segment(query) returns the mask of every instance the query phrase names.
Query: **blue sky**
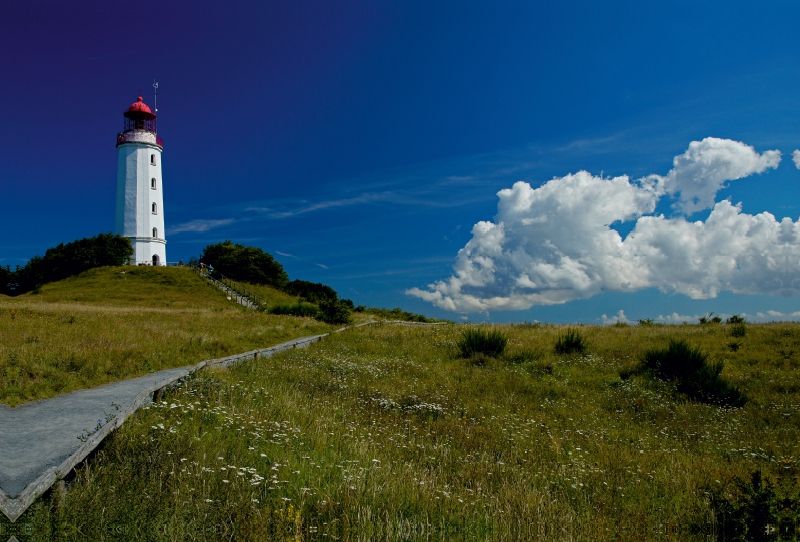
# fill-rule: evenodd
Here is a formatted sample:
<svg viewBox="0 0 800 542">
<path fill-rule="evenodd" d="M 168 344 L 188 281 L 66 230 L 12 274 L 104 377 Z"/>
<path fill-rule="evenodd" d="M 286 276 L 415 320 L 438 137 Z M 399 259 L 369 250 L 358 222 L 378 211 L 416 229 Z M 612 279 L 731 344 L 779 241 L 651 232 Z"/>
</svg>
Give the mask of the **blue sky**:
<svg viewBox="0 0 800 542">
<path fill-rule="evenodd" d="M 0 264 L 16 265 L 54 245 L 113 229 L 116 163 L 115 134 L 122 129 L 122 112 L 140 94 L 151 104 L 153 78 L 159 81 L 159 134 L 165 141 L 163 164 L 168 259 L 188 259 L 208 244 L 227 239 L 264 248 L 284 264 L 291 277 L 323 282 L 362 305 L 395 307 L 449 319 L 602 323 L 618 315 L 679 321 L 709 312 L 746 314 L 752 319 L 795 319 L 798 240 L 787 233 L 757 234 L 752 224 L 725 239 L 712 236 L 703 250 L 679 239 L 693 273 L 681 276 L 646 256 L 661 245 L 646 243 L 643 218 L 664 215 L 663 228 L 710 219 L 713 205 L 688 213 L 684 196 L 693 190 L 672 164 L 696 142 L 729 140 L 732 144 L 697 146 L 696 165 L 717 152 L 702 177 L 734 163 L 741 167 L 709 197 L 741 205 L 737 225 L 767 211 L 777 223 L 800 216 L 800 175 L 791 155 L 800 145 L 800 36 L 796 30 L 800 7 L 796 2 L 686 2 L 652 3 L 372 1 L 212 2 L 22 2 L 0 6 L 4 114 L 0 134 L 4 239 L 0 244 Z M 601 188 L 624 174 L 629 185 L 613 185 L 649 200 L 610 224 L 581 222 L 603 199 L 569 216 L 553 210 L 568 200 L 571 186 L 584 194 L 596 188 L 612 203 L 621 195 Z M 553 193 L 536 216 L 499 213 L 499 192 L 522 181 L 535 192 L 550 181 Z M 502 224 L 509 236 L 493 253 L 476 251 L 475 224 Z M 625 248 L 610 255 L 586 232 L 617 230 Z M 460 266 L 480 262 L 494 266 L 490 277 L 460 276 L 465 286 L 452 288 Z M 563 272 L 573 261 L 584 278 L 545 278 L 541 265 Z M 666 180 L 645 194 L 637 180 L 653 174 Z M 432 299 L 438 281 L 455 311 Z M 525 229 L 546 213 L 552 229 Z M 781 153 L 779 164 L 767 159 L 775 149 Z M 735 241 L 748 237 L 752 246 L 742 247 Z M 624 281 L 614 274 L 626 268 Z"/>
</svg>

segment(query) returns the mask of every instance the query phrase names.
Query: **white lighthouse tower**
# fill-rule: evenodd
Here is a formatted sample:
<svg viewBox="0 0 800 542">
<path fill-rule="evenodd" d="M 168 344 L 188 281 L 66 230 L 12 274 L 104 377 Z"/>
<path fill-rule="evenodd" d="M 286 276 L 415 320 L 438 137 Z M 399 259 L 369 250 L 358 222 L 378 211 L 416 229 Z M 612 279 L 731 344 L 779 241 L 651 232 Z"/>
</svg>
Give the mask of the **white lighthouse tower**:
<svg viewBox="0 0 800 542">
<path fill-rule="evenodd" d="M 139 95 L 137 102 L 133 103 L 124 113 L 125 120 L 124 131 L 118 134 L 117 139 L 118 158 L 116 212 L 115 229 L 118 234 L 130 238 L 134 249 L 134 261 L 138 264 L 166 265 L 166 242 L 164 228 L 164 217 L 161 157 L 164 142 L 157 136 L 156 115 Z"/>
</svg>

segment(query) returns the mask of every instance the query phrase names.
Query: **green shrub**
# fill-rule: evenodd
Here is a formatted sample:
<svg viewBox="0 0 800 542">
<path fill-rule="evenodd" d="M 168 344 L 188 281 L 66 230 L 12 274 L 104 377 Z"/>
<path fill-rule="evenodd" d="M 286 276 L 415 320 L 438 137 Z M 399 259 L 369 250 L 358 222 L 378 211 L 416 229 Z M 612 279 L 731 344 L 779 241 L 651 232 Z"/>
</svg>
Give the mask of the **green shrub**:
<svg viewBox="0 0 800 542">
<path fill-rule="evenodd" d="M 567 331 L 559 336 L 555 345 L 555 352 L 562 355 L 575 353 L 582 354 L 588 349 L 586 342 L 578 330 L 570 327 Z"/>
<path fill-rule="evenodd" d="M 731 328 L 730 333 L 732 337 L 744 337 L 746 333 L 746 326 L 744 322 L 739 322 L 733 324 Z"/>
<path fill-rule="evenodd" d="M 699 370 L 680 381 L 677 387 L 678 392 L 685 393 L 688 397 L 708 403 L 715 403 L 725 406 L 742 407 L 747 401 L 746 396 L 720 376 L 724 366 L 723 361 L 710 364 L 704 364 Z"/>
<path fill-rule="evenodd" d="M 508 340 L 503 332 L 496 330 L 486 330 L 479 328 L 474 328 L 470 327 L 462 331 L 461 336 L 457 342 L 460 352 L 461 357 L 470 358 L 482 356 L 486 356 L 495 358 L 500 356 L 503 352 L 507 344 Z"/>
<path fill-rule="evenodd" d="M 0 266 L 0 294 L 10 294 L 14 292 L 11 288 L 15 288 L 14 284 L 15 282 L 14 278 L 14 274 L 8 265 L 4 267 Z"/>
<path fill-rule="evenodd" d="M 349 305 L 343 300 L 338 300 L 334 301 L 325 301 L 319 304 L 319 314 L 317 318 L 329 324 L 349 324 L 352 320 Z"/>
<path fill-rule="evenodd" d="M 744 318 L 739 316 L 740 315 L 734 315 L 729 318 L 726 321 L 727 324 L 742 324 L 746 323 Z"/>
<path fill-rule="evenodd" d="M 315 318 L 319 315 L 319 310 L 317 306 L 309 303 L 299 302 L 292 305 L 284 304 L 274 305 L 266 311 L 271 314 L 296 316 L 301 317 L 310 317 Z"/>
<path fill-rule="evenodd" d="M 685 340 L 670 339 L 668 347 L 659 349 L 651 349 L 645 352 L 643 363 L 643 367 L 659 379 L 667 381 L 679 381 L 691 374 L 696 373 L 707 361 L 707 356 L 698 347 L 692 348 Z"/>
<path fill-rule="evenodd" d="M 658 379 L 676 383 L 676 390 L 692 399 L 729 406 L 743 406 L 747 399 L 739 390 L 720 377 L 724 364 L 721 362 L 709 364 L 707 354 L 703 353 L 698 347 L 692 347 L 684 340 L 671 339 L 667 347 L 648 350 L 644 356 L 641 367 L 642 371 L 648 372 Z"/>
<path fill-rule="evenodd" d="M 717 324 L 722 322 L 721 317 L 717 316 L 713 316 L 713 311 L 706 316 L 700 317 L 698 319 L 700 324 Z"/>
<path fill-rule="evenodd" d="M 338 298 L 337 292 L 332 288 L 321 283 L 314 283 L 307 281 L 297 279 L 291 281 L 283 288 L 286 293 L 300 297 L 304 300 L 312 303 L 319 304 L 325 302 L 335 302 Z"/>
<path fill-rule="evenodd" d="M 130 240 L 124 237 L 108 233 L 89 238 L 85 238 L 47 249 L 43 257 L 37 256 L 32 257 L 25 266 L 12 272 L 6 267 L 7 277 L 2 283 L 2 292 L 15 295 L 38 289 L 41 285 L 62 280 L 97 267 L 122 265 L 128 262 L 134 252 Z M 16 287 L 12 290 L 8 287 L 8 283 L 16 283 Z"/>
<path fill-rule="evenodd" d="M 275 261 L 271 255 L 256 247 L 233 244 L 229 239 L 221 243 L 205 246 L 200 259 L 204 264 L 213 266 L 214 270 L 234 280 L 260 285 L 269 285 L 281 289 L 288 284 L 288 276 L 279 262 Z"/>
</svg>

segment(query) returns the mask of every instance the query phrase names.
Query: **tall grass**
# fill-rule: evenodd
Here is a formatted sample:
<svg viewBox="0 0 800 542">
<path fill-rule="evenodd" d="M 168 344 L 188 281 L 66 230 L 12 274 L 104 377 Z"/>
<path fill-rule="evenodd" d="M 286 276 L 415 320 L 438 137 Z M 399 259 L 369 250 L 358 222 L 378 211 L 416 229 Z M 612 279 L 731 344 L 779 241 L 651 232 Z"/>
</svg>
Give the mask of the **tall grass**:
<svg viewBox="0 0 800 542">
<path fill-rule="evenodd" d="M 127 267 L 96 269 L 70 279 L 41 287 L 41 293 L 0 299 L 0 402 L 10 406 L 123 379 L 275 344 L 301 336 L 323 333 L 335 327 L 311 319 L 256 313 L 227 300 L 224 294 L 195 275 L 188 268 Z"/>
<path fill-rule="evenodd" d="M 562 335 L 561 333 L 559 336 L 554 347 L 556 353 L 561 355 L 574 354 L 572 353 L 582 354 L 586 352 L 588 347 L 583 337 L 577 329 L 571 328 L 567 328 Z"/>
<path fill-rule="evenodd" d="M 470 327 L 463 330 L 457 343 L 461 357 L 468 358 L 478 356 L 499 357 L 504 351 L 508 341 L 506 335 L 501 331 L 494 329 L 488 330 L 477 327 Z"/>
<path fill-rule="evenodd" d="M 643 369 L 666 381 L 675 382 L 677 391 L 685 394 L 690 398 L 708 402 L 737 407 L 743 406 L 747 401 L 746 396 L 720 376 L 724 366 L 724 362 L 709 363 L 707 354 L 703 353 L 699 347 L 692 347 L 685 340 L 671 339 L 667 347 L 650 349 L 645 353 L 642 364 Z"/>
<path fill-rule="evenodd" d="M 314 318 L 319 314 L 319 308 L 314 304 L 302 302 L 298 302 L 293 304 L 281 304 L 270 306 L 266 311 L 271 314 L 286 315 Z"/>
<path fill-rule="evenodd" d="M 739 338 L 746 336 L 746 325 L 743 321 L 732 324 L 730 332 L 731 336 Z"/>
<path fill-rule="evenodd" d="M 452 356 L 461 337 L 461 326 L 418 327 L 391 325 L 362 328 L 334 335 L 311 347 L 197 376 L 116 431 L 94 458 L 78 469 L 65 494 L 49 493 L 18 520 L 40 539 L 71 540 L 77 537 L 162 540 L 197 539 L 407 540 L 423 538 L 441 540 L 709 540 L 718 526 L 709 488 L 717 488 L 724 498 L 736 499 L 735 477 L 746 479 L 758 469 L 766 482 L 794 469 L 800 457 L 800 429 L 796 405 L 800 404 L 800 363 L 779 353 L 798 350 L 799 325 L 753 325 L 738 352 L 728 350 L 729 337 L 723 326 L 583 327 L 582 332 L 592 343 L 591 353 L 570 360 L 546 348 L 537 362 L 553 366 L 551 372 L 530 372 L 525 365 L 499 361 L 481 370 Z M 641 378 L 619 380 L 618 371 L 673 338 L 695 345 L 712 358 L 726 359 L 725 375 L 752 399 L 740 409 L 677 400 L 668 384 Z M 564 329 L 553 326 L 502 327 L 513 351 L 537 351 L 538 345 L 554 344 Z"/>
</svg>

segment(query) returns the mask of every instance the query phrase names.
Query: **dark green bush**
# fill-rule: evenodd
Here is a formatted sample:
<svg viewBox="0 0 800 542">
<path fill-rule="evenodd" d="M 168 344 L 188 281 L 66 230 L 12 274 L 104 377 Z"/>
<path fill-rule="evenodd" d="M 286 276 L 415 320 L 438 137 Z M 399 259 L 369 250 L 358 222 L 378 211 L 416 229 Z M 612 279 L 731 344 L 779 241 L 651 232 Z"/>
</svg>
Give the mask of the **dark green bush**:
<svg viewBox="0 0 800 542">
<path fill-rule="evenodd" d="M 722 322 L 721 317 L 717 316 L 713 316 L 713 312 L 707 314 L 709 315 L 698 318 L 700 324 L 717 324 Z"/>
<path fill-rule="evenodd" d="M 745 319 L 744 318 L 739 316 L 740 315 L 734 315 L 729 318 L 726 321 L 727 324 L 741 324 L 745 323 Z"/>
<path fill-rule="evenodd" d="M 685 394 L 689 397 L 703 402 L 719 404 L 725 406 L 742 407 L 747 401 L 746 396 L 720 376 L 724 366 L 723 362 L 705 364 L 695 373 L 689 375 L 678 383 L 677 391 Z"/>
<path fill-rule="evenodd" d="M 118 266 L 127 263 L 134 253 L 130 240 L 124 237 L 108 233 L 89 238 L 85 238 L 47 249 L 43 257 L 37 256 L 32 257 L 25 266 L 13 272 L 6 268 L 7 278 L 0 283 L 5 293 L 16 295 L 38 289 L 39 286 L 64 279 L 94 268 L 106 266 Z M 8 287 L 8 283 L 17 283 L 16 288 L 11 291 Z"/>
<path fill-rule="evenodd" d="M 272 306 L 266 311 L 271 314 L 284 315 L 288 315 L 302 317 L 309 317 L 316 318 L 320 312 L 317 306 L 309 303 L 299 302 L 292 305 L 286 304 L 281 304 Z"/>
<path fill-rule="evenodd" d="M 229 239 L 224 242 L 206 246 L 200 258 L 201 262 L 214 268 L 214 271 L 222 274 L 234 280 L 263 285 L 268 285 L 282 289 L 288 284 L 288 276 L 279 262 L 275 261 L 271 255 L 256 247 L 233 244 Z"/>
<path fill-rule="evenodd" d="M 9 266 L 4 267 L 0 266 L 0 293 L 5 294 L 9 294 L 13 293 L 12 287 L 15 282 L 14 277 L 14 273 L 11 271 Z"/>
<path fill-rule="evenodd" d="M 684 340 L 671 339 L 667 347 L 648 350 L 644 356 L 640 369 L 663 381 L 676 383 L 676 390 L 687 395 L 691 399 L 728 406 L 743 406 L 748 400 L 739 390 L 720 377 L 724 366 L 722 362 L 709 364 L 707 355 L 697 347 L 692 347 Z"/>
<path fill-rule="evenodd" d="M 746 326 L 744 322 L 737 322 L 739 323 L 734 323 L 731 327 L 730 333 L 732 337 L 744 337 L 746 334 Z"/>
<path fill-rule="evenodd" d="M 670 339 L 668 346 L 664 348 L 657 348 L 646 351 L 643 361 L 643 367 L 661 380 L 670 381 L 680 380 L 700 370 L 707 363 L 707 356 L 697 347 L 693 348 L 687 342 L 682 340 Z"/>
<path fill-rule="evenodd" d="M 295 279 L 291 281 L 283 288 L 286 293 L 300 297 L 304 300 L 312 303 L 319 304 L 326 301 L 331 302 L 335 302 L 338 298 L 337 292 L 332 288 L 326 285 L 319 283 L 314 283 L 307 281 Z"/>
<path fill-rule="evenodd" d="M 461 357 L 468 358 L 483 356 L 495 358 L 500 356 L 503 352 L 507 344 L 508 340 L 503 332 L 496 330 L 488 330 L 470 327 L 462 331 L 461 336 L 457 342 L 460 352 Z"/>
<path fill-rule="evenodd" d="M 554 348 L 556 353 L 562 355 L 577 353 L 581 354 L 587 351 L 588 347 L 584 339 L 578 330 L 573 328 L 568 328 L 563 334 L 559 335 Z"/>
<path fill-rule="evenodd" d="M 347 324 L 351 323 L 352 319 L 348 304 L 343 300 L 337 300 L 335 301 L 325 301 L 319 304 L 319 314 L 318 319 L 330 324 Z"/>
</svg>

